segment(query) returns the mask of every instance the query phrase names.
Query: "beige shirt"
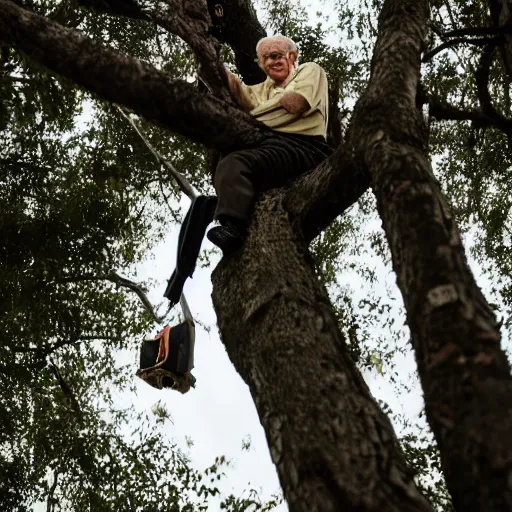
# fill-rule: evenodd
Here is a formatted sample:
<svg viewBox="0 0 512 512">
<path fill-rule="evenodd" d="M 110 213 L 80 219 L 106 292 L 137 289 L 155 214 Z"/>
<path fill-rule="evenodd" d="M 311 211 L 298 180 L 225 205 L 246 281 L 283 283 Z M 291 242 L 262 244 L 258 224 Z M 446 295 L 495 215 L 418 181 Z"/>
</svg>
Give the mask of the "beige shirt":
<svg viewBox="0 0 512 512">
<path fill-rule="evenodd" d="M 252 86 L 248 86 L 242 83 L 242 88 L 255 107 L 250 113 L 254 117 L 276 131 L 314 136 L 326 136 L 328 116 L 328 85 L 325 71 L 317 63 L 309 62 L 299 66 L 285 87 L 277 87 L 272 79 L 268 77 L 264 82 Z M 311 109 L 300 115 L 290 113 L 278 104 L 280 95 L 291 91 L 301 94 L 309 103 Z"/>
</svg>

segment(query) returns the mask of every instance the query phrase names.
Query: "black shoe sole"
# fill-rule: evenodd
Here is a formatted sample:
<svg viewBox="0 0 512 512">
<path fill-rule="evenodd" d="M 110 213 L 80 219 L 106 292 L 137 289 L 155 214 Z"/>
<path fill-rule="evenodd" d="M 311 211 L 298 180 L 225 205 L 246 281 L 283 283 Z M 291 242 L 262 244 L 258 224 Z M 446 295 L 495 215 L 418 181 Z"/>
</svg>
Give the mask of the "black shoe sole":
<svg viewBox="0 0 512 512">
<path fill-rule="evenodd" d="M 243 238 L 239 236 L 235 236 L 227 231 L 224 226 L 218 226 L 209 230 L 207 234 L 207 238 L 215 245 L 223 251 L 224 255 L 232 253 L 240 249 L 243 244 Z"/>
</svg>

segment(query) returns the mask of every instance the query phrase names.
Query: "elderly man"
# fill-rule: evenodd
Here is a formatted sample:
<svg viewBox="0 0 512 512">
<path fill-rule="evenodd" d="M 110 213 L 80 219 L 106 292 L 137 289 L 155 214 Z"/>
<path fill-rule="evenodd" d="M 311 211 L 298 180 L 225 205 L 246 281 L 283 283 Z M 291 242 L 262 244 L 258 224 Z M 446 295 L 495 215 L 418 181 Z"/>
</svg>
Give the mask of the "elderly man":
<svg viewBox="0 0 512 512">
<path fill-rule="evenodd" d="M 268 77 L 264 82 L 253 86 L 244 85 L 235 75 L 229 73 L 229 81 L 232 92 L 241 107 L 276 132 L 275 137 L 271 137 L 256 147 L 233 152 L 223 157 L 216 168 L 214 183 L 218 198 L 215 218 L 222 224 L 208 231 L 208 238 L 226 253 L 234 251 L 242 245 L 257 194 L 263 191 L 282 186 L 299 175 L 314 168 L 331 153 L 325 141 L 328 113 L 328 86 L 325 71 L 315 63 L 309 62 L 299 66 L 297 45 L 290 39 L 283 36 L 266 37 L 258 42 L 256 49 L 259 64 Z"/>
</svg>

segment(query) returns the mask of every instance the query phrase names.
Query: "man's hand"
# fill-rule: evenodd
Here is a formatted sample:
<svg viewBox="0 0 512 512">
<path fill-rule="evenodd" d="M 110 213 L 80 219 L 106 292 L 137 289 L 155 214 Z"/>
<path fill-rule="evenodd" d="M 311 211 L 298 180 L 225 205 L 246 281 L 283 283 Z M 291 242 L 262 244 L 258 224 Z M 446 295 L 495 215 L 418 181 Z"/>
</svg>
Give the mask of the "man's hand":
<svg viewBox="0 0 512 512">
<path fill-rule="evenodd" d="M 281 106 L 291 114 L 296 115 L 300 115 L 310 109 L 310 106 L 308 102 L 305 97 L 298 93 L 291 91 L 289 92 L 285 92 L 280 98 L 278 103 Z"/>
<path fill-rule="evenodd" d="M 251 111 L 254 107 L 251 101 L 247 96 L 242 89 L 240 79 L 235 75 L 226 69 L 228 79 L 228 83 L 231 91 L 235 99 L 238 104 L 243 110 L 247 112 Z"/>
</svg>

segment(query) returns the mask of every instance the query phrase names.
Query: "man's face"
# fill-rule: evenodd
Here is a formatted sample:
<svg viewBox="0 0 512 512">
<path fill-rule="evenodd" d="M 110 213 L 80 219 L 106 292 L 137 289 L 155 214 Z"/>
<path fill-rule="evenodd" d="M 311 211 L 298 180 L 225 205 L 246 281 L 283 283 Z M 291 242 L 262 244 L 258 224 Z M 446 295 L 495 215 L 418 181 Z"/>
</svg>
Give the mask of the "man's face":
<svg viewBox="0 0 512 512">
<path fill-rule="evenodd" d="M 276 40 L 271 39 L 262 43 L 258 50 L 258 57 L 260 64 L 267 75 L 278 85 L 284 82 L 288 77 L 293 68 L 296 56 L 295 53 L 290 52 L 289 47 L 286 41 Z"/>
</svg>

